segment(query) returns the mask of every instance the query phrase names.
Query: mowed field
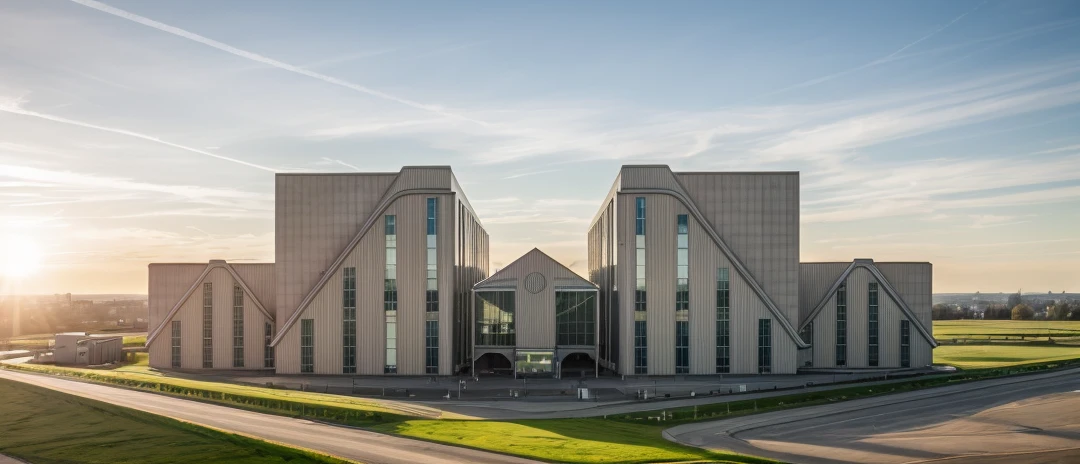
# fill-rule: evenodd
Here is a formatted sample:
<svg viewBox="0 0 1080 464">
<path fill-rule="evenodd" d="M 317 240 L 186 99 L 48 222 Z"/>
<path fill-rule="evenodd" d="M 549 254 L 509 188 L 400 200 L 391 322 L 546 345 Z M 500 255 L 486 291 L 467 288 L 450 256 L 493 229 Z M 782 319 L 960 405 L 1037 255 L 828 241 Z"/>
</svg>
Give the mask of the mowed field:
<svg viewBox="0 0 1080 464">
<path fill-rule="evenodd" d="M 95 463 L 195 463 L 212 462 L 235 463 L 277 463 L 294 462 L 317 463 L 338 463 L 344 461 L 192 425 L 167 418 L 8 380 L 0 380 L 0 417 L 4 418 L 3 430 L 0 434 L 0 453 L 34 463 L 65 463 L 72 462 Z"/>
<path fill-rule="evenodd" d="M 933 351 L 935 363 L 952 365 L 959 368 L 970 369 L 1002 367 L 1031 363 L 1055 361 L 1080 358 L 1080 321 L 1054 321 L 963 320 L 959 321 L 934 321 L 934 335 L 941 345 Z"/>
</svg>

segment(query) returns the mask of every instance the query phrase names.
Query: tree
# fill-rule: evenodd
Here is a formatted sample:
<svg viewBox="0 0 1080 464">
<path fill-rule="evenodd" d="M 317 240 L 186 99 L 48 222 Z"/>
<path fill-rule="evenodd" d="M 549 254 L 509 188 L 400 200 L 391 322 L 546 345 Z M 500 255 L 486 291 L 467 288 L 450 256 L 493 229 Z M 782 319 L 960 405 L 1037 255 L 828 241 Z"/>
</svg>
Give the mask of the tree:
<svg viewBox="0 0 1080 464">
<path fill-rule="evenodd" d="M 952 314 L 951 308 L 947 305 L 939 303 L 932 306 L 932 320 L 948 320 L 953 319 Z"/>
<path fill-rule="evenodd" d="M 1047 320 L 1052 320 L 1063 321 L 1068 319 L 1070 314 L 1070 307 L 1068 303 L 1063 301 L 1063 302 L 1057 304 L 1052 306 L 1048 309 L 1047 316 Z"/>
<path fill-rule="evenodd" d="M 1034 316 L 1034 312 L 1030 306 L 1021 303 L 1014 306 L 1011 312 L 1012 320 L 1031 320 Z"/>
</svg>

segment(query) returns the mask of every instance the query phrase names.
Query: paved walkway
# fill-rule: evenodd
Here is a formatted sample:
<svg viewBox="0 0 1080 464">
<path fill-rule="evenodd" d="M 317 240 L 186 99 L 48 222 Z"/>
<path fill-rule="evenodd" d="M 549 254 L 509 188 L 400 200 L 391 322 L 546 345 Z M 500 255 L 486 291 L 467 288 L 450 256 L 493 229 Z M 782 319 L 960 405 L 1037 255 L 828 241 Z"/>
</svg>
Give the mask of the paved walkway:
<svg viewBox="0 0 1080 464">
<path fill-rule="evenodd" d="M 722 449 L 797 463 L 867 462 L 878 463 L 897 463 L 939 459 L 956 456 L 1056 450 L 1080 447 L 1080 427 L 1075 412 L 1080 400 L 1080 368 L 1056 372 L 989 380 L 832 404 L 677 426 L 663 432 L 667 439 L 689 445 L 711 449 Z"/>
<path fill-rule="evenodd" d="M 23 461 L 13 458 L 0 454 L 0 464 L 24 464 L 24 461 Z"/>
</svg>

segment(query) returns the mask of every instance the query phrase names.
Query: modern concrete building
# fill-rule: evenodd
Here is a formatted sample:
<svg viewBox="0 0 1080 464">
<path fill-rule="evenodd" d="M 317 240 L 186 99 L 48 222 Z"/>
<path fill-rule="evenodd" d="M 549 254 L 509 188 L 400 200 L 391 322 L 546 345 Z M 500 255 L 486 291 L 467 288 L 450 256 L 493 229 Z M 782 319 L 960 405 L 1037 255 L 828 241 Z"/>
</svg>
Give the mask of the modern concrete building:
<svg viewBox="0 0 1080 464">
<path fill-rule="evenodd" d="M 800 333 L 811 348 L 800 353 L 800 367 L 827 368 L 843 367 L 854 368 L 903 368 L 927 366 L 932 363 L 932 351 L 937 344 L 932 334 L 931 306 L 932 284 L 932 267 L 930 263 L 877 263 L 869 259 L 859 259 L 849 263 L 801 263 L 800 268 Z"/>
<path fill-rule="evenodd" d="M 797 350 L 810 347 L 798 335 L 795 325 L 799 314 L 799 178 L 796 172 L 756 173 L 676 173 L 662 165 L 624 166 L 592 223 L 588 235 L 590 279 L 600 285 L 600 358 L 616 372 L 627 375 L 796 373 Z"/>
<path fill-rule="evenodd" d="M 570 370 L 579 375 L 586 372 L 591 376 L 597 376 L 597 336 L 598 306 L 597 287 L 535 248 L 474 286 L 474 318 L 476 326 L 472 340 L 473 372 L 496 372 L 501 369 L 513 370 L 515 376 L 546 376 L 561 377 Z"/>
<path fill-rule="evenodd" d="M 874 263 L 868 259 L 842 263 L 799 263 L 799 174 L 795 172 L 673 172 L 664 165 L 623 166 L 588 231 L 588 281 L 535 249 L 488 278 L 488 237 L 449 167 L 405 167 L 398 173 L 280 174 L 276 176 L 275 263 L 151 264 L 149 285 L 151 366 L 162 368 L 201 369 L 273 369 L 282 374 L 366 375 L 449 375 L 466 371 L 558 376 L 606 370 L 625 375 L 792 374 L 800 368 L 894 368 L 926 366 L 932 360 L 931 267 L 928 263 Z"/>
<path fill-rule="evenodd" d="M 150 313 L 152 330 L 148 338 L 153 367 L 193 369 L 275 369 L 278 373 L 448 375 L 468 366 L 471 286 L 488 275 L 488 237 L 448 166 L 406 167 L 396 173 L 320 174 L 280 174 L 276 175 L 275 264 L 234 264 L 216 260 L 208 264 L 151 264 L 150 269 Z"/>
</svg>

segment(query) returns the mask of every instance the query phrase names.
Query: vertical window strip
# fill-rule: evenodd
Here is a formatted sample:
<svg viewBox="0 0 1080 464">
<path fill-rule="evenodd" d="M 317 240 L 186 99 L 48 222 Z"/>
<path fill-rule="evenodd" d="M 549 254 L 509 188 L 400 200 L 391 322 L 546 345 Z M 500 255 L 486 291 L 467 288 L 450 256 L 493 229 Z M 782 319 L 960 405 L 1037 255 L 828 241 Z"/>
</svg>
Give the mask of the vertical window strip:
<svg viewBox="0 0 1080 464">
<path fill-rule="evenodd" d="M 647 349 L 646 322 L 642 320 L 634 321 L 634 336 L 635 340 L 634 349 L 634 354 L 635 374 L 647 374 Z"/>
<path fill-rule="evenodd" d="M 314 319 L 301 319 L 301 364 L 300 369 L 301 373 L 314 373 Z"/>
<path fill-rule="evenodd" d="M 343 374 L 356 374 L 356 267 L 345 267 L 342 274 L 343 302 L 342 337 L 343 354 Z"/>
<path fill-rule="evenodd" d="M 872 281 L 868 286 L 868 349 L 868 367 L 876 367 L 879 365 L 879 303 L 878 284 Z"/>
<path fill-rule="evenodd" d="M 771 333 L 771 319 L 759 319 L 759 323 L 758 334 L 759 338 L 758 357 L 758 370 L 760 374 L 771 373 L 772 362 L 771 355 L 772 340 Z"/>
<path fill-rule="evenodd" d="M 397 352 L 396 348 L 398 296 L 397 285 L 397 246 L 396 215 L 385 215 L 384 220 L 384 228 L 386 252 L 386 260 L 384 282 L 384 320 L 385 328 L 384 373 L 397 373 Z"/>
<path fill-rule="evenodd" d="M 203 288 L 203 331 L 202 358 L 202 368 L 213 368 L 213 298 L 212 283 L 206 281 Z"/>
<path fill-rule="evenodd" d="M 729 271 L 727 267 L 718 268 L 717 278 L 716 337 L 716 373 L 730 373 L 730 306 Z"/>
<path fill-rule="evenodd" d="M 675 308 L 676 316 L 675 339 L 676 343 L 675 352 L 676 357 L 675 374 L 689 374 L 689 333 L 688 326 L 689 292 L 688 270 L 689 266 L 688 247 L 688 215 L 678 214 L 676 220 L 676 289 Z"/>
<path fill-rule="evenodd" d="M 275 368 L 275 352 L 271 344 L 273 337 L 273 325 L 269 322 L 264 323 L 264 368 Z"/>
<path fill-rule="evenodd" d="M 438 198 L 427 198 L 427 262 L 426 312 L 435 313 L 439 312 L 438 252 L 437 242 L 438 204 Z M 438 321 L 428 319 L 426 323 L 425 350 L 425 372 L 429 374 L 437 374 L 439 369 L 438 356 Z"/>
<path fill-rule="evenodd" d="M 238 285 L 234 285 L 233 304 L 233 368 L 244 368 L 244 296 L 243 289 Z"/>
<path fill-rule="evenodd" d="M 181 353 L 182 330 L 181 321 L 171 321 L 171 366 L 174 368 L 180 368 L 182 359 Z"/>
<path fill-rule="evenodd" d="M 900 366 L 906 368 L 910 367 L 910 323 L 907 319 L 900 321 Z"/>
<path fill-rule="evenodd" d="M 676 321 L 675 347 L 676 361 L 675 374 L 689 374 L 689 321 Z"/>
<path fill-rule="evenodd" d="M 636 267 L 634 301 L 635 318 L 634 355 L 634 370 L 636 374 L 647 374 L 648 370 L 647 355 L 647 333 L 645 313 L 647 309 L 646 268 L 646 252 L 645 245 L 646 223 L 646 199 L 642 197 L 635 197 L 635 263 Z"/>
<path fill-rule="evenodd" d="M 835 298 L 836 302 L 836 333 L 835 354 L 836 366 L 846 366 L 847 350 L 847 327 L 846 284 L 841 284 L 837 290 Z"/>
</svg>

